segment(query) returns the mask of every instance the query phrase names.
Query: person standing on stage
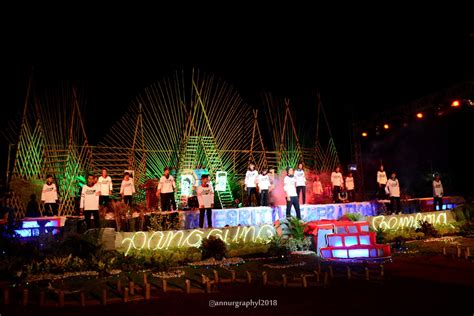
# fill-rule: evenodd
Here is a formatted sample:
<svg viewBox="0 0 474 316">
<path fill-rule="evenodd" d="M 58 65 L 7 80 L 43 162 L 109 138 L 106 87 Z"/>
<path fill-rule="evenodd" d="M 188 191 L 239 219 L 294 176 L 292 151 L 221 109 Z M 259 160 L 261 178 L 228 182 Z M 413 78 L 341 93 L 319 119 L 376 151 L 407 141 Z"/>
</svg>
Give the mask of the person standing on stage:
<svg viewBox="0 0 474 316">
<path fill-rule="evenodd" d="M 174 177 L 170 174 L 170 170 L 169 166 L 164 168 L 164 173 L 159 182 L 158 187 L 157 194 L 157 198 L 159 195 L 161 202 L 161 211 L 170 211 L 170 207 L 172 204 L 173 210 L 176 210 L 176 204 L 174 196 L 174 192 L 176 188 Z"/>
<path fill-rule="evenodd" d="M 101 174 L 102 175 L 98 178 L 98 182 L 97 182 L 99 190 L 101 194 L 99 198 L 99 204 L 103 206 L 108 207 L 113 188 L 112 181 L 111 177 L 107 175 L 107 170 L 103 167 Z"/>
<path fill-rule="evenodd" d="M 58 206 L 57 202 L 58 198 L 58 194 L 56 185 L 53 183 L 53 179 L 52 175 L 47 175 L 47 180 L 43 187 L 42 191 L 41 200 L 44 204 L 45 215 L 57 216 L 58 214 Z"/>
<path fill-rule="evenodd" d="M 287 171 L 287 175 L 284 179 L 284 190 L 287 203 L 286 214 L 287 217 L 291 217 L 291 207 L 294 206 L 296 213 L 297 218 L 301 220 L 300 208 L 299 201 L 296 188 L 296 180 L 294 176 L 294 169 L 288 166 Z"/>
<path fill-rule="evenodd" d="M 444 192 L 442 184 L 440 179 L 440 175 L 439 174 L 435 174 L 435 178 L 433 182 L 433 196 L 434 202 L 433 200 L 434 211 L 437 211 L 437 205 L 439 205 L 439 209 L 441 212 L 443 205 L 443 198 Z"/>
<path fill-rule="evenodd" d="M 398 180 L 396 176 L 396 172 L 392 172 L 391 177 L 387 182 L 386 185 L 385 190 L 388 195 L 389 195 L 390 199 L 390 203 L 391 211 L 392 213 L 396 213 L 401 214 L 400 193 L 400 185 Z"/>
<path fill-rule="evenodd" d="M 314 196 L 315 194 L 316 203 L 318 203 L 320 201 L 324 191 L 323 192 L 323 187 L 319 177 L 319 175 L 316 175 L 312 185 L 312 189 Z"/>
<path fill-rule="evenodd" d="M 258 175 L 258 171 L 255 170 L 255 166 L 253 163 L 249 163 L 249 168 L 246 173 L 245 182 L 245 186 L 247 191 L 248 207 L 252 206 L 252 195 L 255 195 L 256 203 L 258 207 L 259 202 L 258 195 L 256 187 L 256 183 Z"/>
<path fill-rule="evenodd" d="M 133 199 L 133 195 L 135 192 L 134 180 L 130 177 L 130 173 L 129 172 L 125 172 L 124 174 L 124 178 L 121 184 L 120 194 L 121 194 L 123 201 L 127 206 L 131 207 L 132 205 Z"/>
<path fill-rule="evenodd" d="M 386 198 L 385 197 L 385 189 L 387 182 L 387 176 L 385 170 L 384 172 L 384 167 L 385 166 L 381 165 L 379 170 L 377 173 L 377 181 L 378 187 L 377 198 L 382 199 Z"/>
<path fill-rule="evenodd" d="M 200 213 L 199 220 L 199 227 L 202 228 L 204 227 L 204 216 L 207 212 L 207 227 L 212 229 L 212 209 L 214 206 L 214 191 L 212 186 L 209 180 L 209 175 L 204 173 L 201 177 L 201 184 L 196 188 L 196 192 L 198 200 Z"/>
<path fill-rule="evenodd" d="M 334 203 L 338 203 L 340 202 L 339 195 L 340 194 L 344 186 L 344 182 L 342 173 L 340 172 L 340 168 L 338 165 L 333 173 L 332 171 L 331 178 L 332 190 Z"/>
<path fill-rule="evenodd" d="M 269 189 L 271 184 L 269 175 L 267 173 L 267 168 L 263 169 L 262 174 L 258 175 L 257 180 L 257 184 L 259 189 L 260 195 L 260 205 L 263 206 L 268 206 L 269 196 Z"/>
<path fill-rule="evenodd" d="M 80 211 L 84 214 L 87 229 L 91 229 L 91 214 L 94 219 L 94 228 L 100 228 L 99 211 L 99 200 L 101 193 L 98 186 L 94 182 L 94 175 L 87 175 L 87 184 L 83 186 L 81 193 L 80 207 Z"/>
<path fill-rule="evenodd" d="M 303 166 L 303 163 L 300 162 L 297 167 L 297 169 L 294 173 L 295 178 L 296 180 L 296 184 L 298 199 L 300 198 L 300 193 L 302 193 L 302 205 L 306 204 L 306 181 L 305 174 Z"/>
<path fill-rule="evenodd" d="M 349 203 L 350 202 L 354 202 L 355 200 L 355 187 L 353 175 L 351 171 L 349 171 L 348 175 L 345 179 L 345 187 L 347 191 L 347 195 Z"/>
<path fill-rule="evenodd" d="M 145 189 L 146 191 L 146 202 L 147 210 L 155 210 L 157 207 L 157 186 L 158 180 L 156 177 L 152 179 L 148 179 L 145 183 L 140 186 L 141 189 Z"/>
</svg>

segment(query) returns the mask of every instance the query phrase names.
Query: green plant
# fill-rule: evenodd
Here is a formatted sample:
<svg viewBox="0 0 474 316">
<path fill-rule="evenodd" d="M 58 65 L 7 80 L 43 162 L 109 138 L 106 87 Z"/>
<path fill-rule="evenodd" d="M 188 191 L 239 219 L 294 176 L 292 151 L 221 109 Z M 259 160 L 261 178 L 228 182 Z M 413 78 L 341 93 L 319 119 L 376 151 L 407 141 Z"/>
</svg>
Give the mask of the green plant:
<svg viewBox="0 0 474 316">
<path fill-rule="evenodd" d="M 285 259 L 288 257 L 289 253 L 289 249 L 287 245 L 287 239 L 282 239 L 280 236 L 276 235 L 270 240 L 268 251 L 268 255 L 270 256 L 277 257 L 280 259 Z"/>
<path fill-rule="evenodd" d="M 416 232 L 422 232 L 425 236 L 426 237 L 439 237 L 440 235 L 439 233 L 433 225 L 427 221 L 423 221 L 419 220 L 418 222 L 419 226 L 416 230 Z"/>
<path fill-rule="evenodd" d="M 376 242 L 379 244 L 381 244 L 385 242 L 385 240 L 384 229 L 379 227 L 380 228 L 377 228 L 375 232 L 376 232 Z"/>
<path fill-rule="evenodd" d="M 363 215 L 361 213 L 355 212 L 357 213 L 346 213 L 345 216 L 351 221 L 360 221 L 362 219 Z"/>
<path fill-rule="evenodd" d="M 147 228 L 152 231 L 157 231 L 176 230 L 180 228 L 179 218 L 179 214 L 176 212 L 174 213 L 162 214 L 158 213 L 156 214 L 152 214 L 150 217 L 150 224 Z"/>
<path fill-rule="evenodd" d="M 208 238 L 203 239 L 202 243 L 199 249 L 201 250 L 202 254 L 202 259 L 214 258 L 217 260 L 222 260 L 224 257 L 226 253 L 226 244 L 221 239 L 214 236 L 211 236 Z"/>
</svg>

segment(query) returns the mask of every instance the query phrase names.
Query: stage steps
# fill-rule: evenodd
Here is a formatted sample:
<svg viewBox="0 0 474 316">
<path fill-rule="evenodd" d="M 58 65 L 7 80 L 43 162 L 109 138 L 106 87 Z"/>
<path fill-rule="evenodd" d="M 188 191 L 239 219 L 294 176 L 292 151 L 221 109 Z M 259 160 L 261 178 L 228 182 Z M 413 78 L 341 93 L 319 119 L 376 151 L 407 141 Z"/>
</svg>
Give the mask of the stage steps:
<svg viewBox="0 0 474 316">
<path fill-rule="evenodd" d="M 369 232 L 369 223 L 365 221 L 322 221 L 308 222 L 308 228 L 306 232 L 315 236 L 317 241 L 317 248 L 321 257 L 328 260 L 369 259 L 374 259 L 387 258 L 391 256 L 390 245 L 376 244 L 376 232 Z"/>
</svg>

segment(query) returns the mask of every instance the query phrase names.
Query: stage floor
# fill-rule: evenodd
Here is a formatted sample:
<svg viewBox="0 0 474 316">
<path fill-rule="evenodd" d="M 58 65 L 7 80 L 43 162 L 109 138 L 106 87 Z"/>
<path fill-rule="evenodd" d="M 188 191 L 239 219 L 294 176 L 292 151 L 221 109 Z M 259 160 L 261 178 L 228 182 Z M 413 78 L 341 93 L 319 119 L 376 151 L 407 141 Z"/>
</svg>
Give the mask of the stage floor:
<svg viewBox="0 0 474 316">
<path fill-rule="evenodd" d="M 249 207 L 229 209 L 213 209 L 212 214 L 212 219 L 213 227 L 218 228 L 229 226 L 251 226 L 267 224 L 271 224 L 275 221 L 282 218 L 286 218 L 286 205 L 271 207 Z M 300 206 L 301 212 L 301 216 L 304 221 L 310 221 L 324 219 L 338 219 L 347 213 L 360 213 L 364 216 L 372 216 L 377 214 L 382 210 L 379 203 L 375 202 L 353 202 L 355 203 L 332 204 L 308 204 Z M 199 210 L 193 211 L 179 211 L 181 229 L 191 229 L 199 227 Z M 297 216 L 293 207 L 291 214 Z"/>
</svg>

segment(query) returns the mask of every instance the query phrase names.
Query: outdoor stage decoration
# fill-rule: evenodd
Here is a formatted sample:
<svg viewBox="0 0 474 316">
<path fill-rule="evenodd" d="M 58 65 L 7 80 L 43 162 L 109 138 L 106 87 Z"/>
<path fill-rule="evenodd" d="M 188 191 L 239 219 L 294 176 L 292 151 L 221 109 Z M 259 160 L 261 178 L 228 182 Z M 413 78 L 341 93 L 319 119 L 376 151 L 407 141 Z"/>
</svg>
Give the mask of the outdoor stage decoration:
<svg viewBox="0 0 474 316">
<path fill-rule="evenodd" d="M 212 213 L 212 221 L 214 227 L 219 227 L 243 225 L 245 226 L 266 224 L 270 224 L 279 219 L 286 218 L 286 206 L 277 206 L 275 207 L 252 207 L 221 209 L 214 209 Z M 371 216 L 375 215 L 380 211 L 379 204 L 370 202 L 354 202 L 356 203 L 334 204 L 308 205 L 301 205 L 301 216 L 304 221 L 311 221 L 325 219 L 335 220 L 341 218 L 344 214 L 351 213 L 359 213 L 364 216 Z M 190 229 L 198 227 L 199 221 L 199 211 L 179 211 L 181 229 Z M 295 216 L 295 212 L 292 209 L 292 215 Z"/>
<path fill-rule="evenodd" d="M 181 181 L 185 170 L 208 169 L 213 184 L 217 185 L 215 205 L 218 209 L 232 207 L 236 196 L 242 192 L 242 183 L 249 161 L 253 161 L 259 171 L 263 168 L 275 168 L 278 175 L 287 165 L 295 166 L 298 161 L 304 160 L 306 167 L 310 167 L 319 172 L 330 172 L 339 162 L 331 134 L 319 126 L 320 117 L 327 123 L 321 101 L 317 105 L 316 122 L 308 122 L 309 126 L 295 124 L 290 100 L 277 98 L 267 93 L 263 98 L 264 115 L 259 115 L 258 110 L 253 110 L 230 84 L 194 69 L 190 71 L 177 71 L 168 77 L 149 86 L 132 101 L 128 110 L 96 147 L 89 143 L 82 114 L 85 109 L 86 93 L 72 83 L 63 84 L 59 89 L 52 87 L 46 88 L 31 79 L 28 84 L 23 112 L 17 121 L 11 122 L 7 137 L 10 142 L 7 169 L 7 182 L 14 193 L 7 203 L 16 210 L 16 219 L 24 218 L 27 201 L 33 192 L 38 197 L 47 174 L 52 174 L 59 191 L 59 215 L 73 215 L 77 210 L 78 193 L 87 173 L 92 172 L 99 175 L 101 168 L 106 168 L 114 183 L 114 193 L 117 197 L 124 170 L 134 170 L 134 183 L 138 189 L 149 179 L 160 177 L 165 166 L 170 166 L 177 183 L 176 200 L 180 201 L 183 188 L 185 195 L 190 194 L 186 177 Z M 145 190 L 138 190 L 133 200 L 140 205 L 145 203 Z M 265 140 L 262 135 L 271 135 Z"/>
<path fill-rule="evenodd" d="M 317 246 L 317 252 L 322 258 L 332 260 L 374 259 L 387 258 L 391 257 L 390 245 L 381 245 L 376 243 L 376 232 L 369 232 L 369 223 L 366 221 L 336 221 L 315 221 L 307 223 L 305 232 L 314 236 Z"/>
<path fill-rule="evenodd" d="M 434 212 L 429 212 L 388 216 L 382 215 L 371 217 L 367 219 L 374 230 L 381 229 L 392 229 L 394 230 L 406 228 L 415 228 L 419 227 L 419 221 L 426 221 L 434 225 L 438 224 L 442 224 L 446 225 L 456 221 L 455 219 L 450 211 L 438 211 Z"/>
<path fill-rule="evenodd" d="M 117 250 L 122 251 L 127 255 L 132 251 L 137 251 L 146 250 L 151 251 L 171 248 L 192 247 L 199 247 L 203 239 L 212 236 L 222 239 L 226 244 L 233 243 L 237 243 L 254 242 L 258 241 L 263 242 L 269 242 L 272 237 L 277 235 L 273 224 L 267 225 L 257 226 L 248 226 L 228 227 L 219 229 L 215 228 L 207 229 L 182 230 L 176 231 L 120 232 L 116 233 L 115 246 Z"/>
</svg>

